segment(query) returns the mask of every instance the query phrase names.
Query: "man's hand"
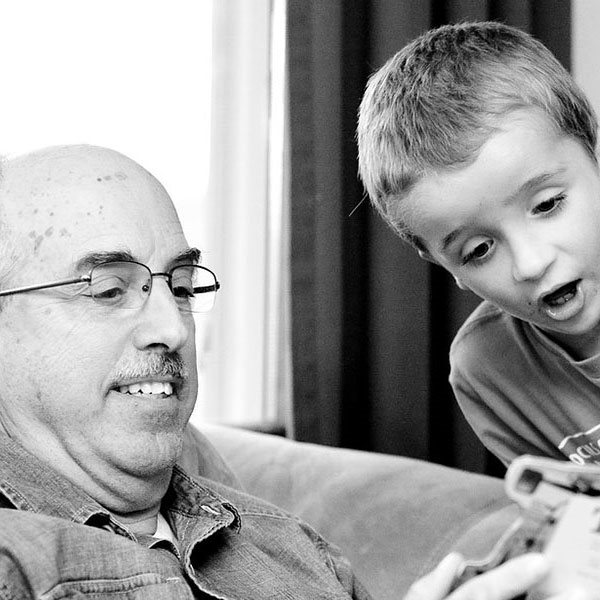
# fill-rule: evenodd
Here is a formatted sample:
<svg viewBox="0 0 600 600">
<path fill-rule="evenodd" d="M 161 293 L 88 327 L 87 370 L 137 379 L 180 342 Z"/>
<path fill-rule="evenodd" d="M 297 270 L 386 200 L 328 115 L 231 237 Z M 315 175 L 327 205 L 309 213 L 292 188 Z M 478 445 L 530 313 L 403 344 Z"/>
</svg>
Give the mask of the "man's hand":
<svg viewBox="0 0 600 600">
<path fill-rule="evenodd" d="M 405 598 L 407 600 L 509 600 L 525 593 L 547 576 L 550 568 L 548 561 L 543 555 L 536 553 L 528 553 L 511 560 L 488 572 L 472 579 L 449 594 L 449 592 L 462 564 L 463 560 L 461 556 L 453 553 L 449 555 L 430 573 L 413 584 Z M 556 596 L 551 600 L 584 600 L 588 596 L 580 590 L 574 590 Z"/>
</svg>

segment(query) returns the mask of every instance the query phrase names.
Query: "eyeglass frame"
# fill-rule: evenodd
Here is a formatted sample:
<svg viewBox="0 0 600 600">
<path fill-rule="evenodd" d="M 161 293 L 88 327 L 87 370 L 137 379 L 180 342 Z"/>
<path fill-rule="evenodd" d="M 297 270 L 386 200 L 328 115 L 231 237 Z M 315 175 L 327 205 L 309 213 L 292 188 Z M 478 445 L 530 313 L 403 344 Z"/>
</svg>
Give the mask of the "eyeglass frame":
<svg viewBox="0 0 600 600">
<path fill-rule="evenodd" d="M 177 265 L 166 272 L 152 272 L 150 268 L 146 265 L 137 261 L 129 260 L 114 260 L 100 263 L 95 265 L 89 270 L 88 274 L 75 278 L 46 283 L 20 287 L 7 290 L 0 290 L 0 297 L 4 297 L 38 290 L 47 289 L 80 283 L 87 283 L 91 285 L 93 271 L 99 267 L 104 267 L 113 263 L 130 263 L 139 265 L 143 267 L 149 272 L 150 278 L 150 289 L 148 292 L 148 297 L 152 290 L 152 282 L 154 277 L 162 277 L 166 279 L 170 292 L 174 293 L 171 287 L 172 273 L 176 268 L 190 267 L 199 268 L 208 272 L 213 276 L 216 284 L 209 286 L 201 286 L 198 288 L 194 288 L 194 293 L 217 292 L 221 286 L 214 272 L 203 265 L 184 265 L 186 264 Z M 145 301 L 140 307 L 144 305 Z"/>
</svg>

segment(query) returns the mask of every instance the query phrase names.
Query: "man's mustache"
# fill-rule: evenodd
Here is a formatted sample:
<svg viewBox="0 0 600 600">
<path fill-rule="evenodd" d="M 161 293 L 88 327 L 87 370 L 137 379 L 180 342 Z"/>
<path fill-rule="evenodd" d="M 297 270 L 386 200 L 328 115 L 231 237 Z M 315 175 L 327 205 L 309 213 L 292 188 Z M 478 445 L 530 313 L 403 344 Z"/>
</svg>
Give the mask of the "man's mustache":
<svg viewBox="0 0 600 600">
<path fill-rule="evenodd" d="M 132 380 L 152 379 L 158 377 L 171 378 L 185 380 L 187 377 L 187 370 L 184 362 L 181 356 L 178 352 L 166 353 L 153 352 L 139 356 L 138 360 L 128 362 L 118 367 L 113 378 L 114 383 L 117 384 L 123 381 Z"/>
</svg>

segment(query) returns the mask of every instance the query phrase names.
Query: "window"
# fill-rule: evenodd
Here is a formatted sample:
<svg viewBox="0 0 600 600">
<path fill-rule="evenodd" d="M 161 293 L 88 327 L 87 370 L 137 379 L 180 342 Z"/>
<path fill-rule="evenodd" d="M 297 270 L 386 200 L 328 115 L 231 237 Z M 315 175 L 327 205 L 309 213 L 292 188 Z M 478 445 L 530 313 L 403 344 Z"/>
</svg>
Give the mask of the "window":
<svg viewBox="0 0 600 600">
<path fill-rule="evenodd" d="M 215 270 L 222 284 L 214 313 L 199 317 L 197 337 L 201 387 L 194 420 L 247 423 L 281 420 L 280 406 L 289 389 L 286 314 L 285 216 L 283 198 L 283 79 L 285 4 L 283 0 L 177 0 L 173 2 L 144 0 L 21 0 L 3 4 L 0 22 L 0 53 L 3 57 L 0 102 L 0 155 L 16 154 L 48 145 L 86 143 L 114 148 L 144 165 L 165 185 L 178 210 L 189 242 L 203 250 L 204 264 Z"/>
<path fill-rule="evenodd" d="M 215 310 L 199 328 L 201 387 L 195 418 L 242 424 L 282 423 L 291 393 L 288 314 L 286 185 L 284 180 L 285 38 L 285 0 L 219 0 L 214 6 L 212 143 L 209 190 L 202 212 L 211 226 L 205 238 L 210 249 L 209 262 L 215 266 L 223 284 Z"/>
<path fill-rule="evenodd" d="M 112 147 L 140 162 L 161 180 L 181 209 L 184 224 L 198 220 L 197 205 L 206 192 L 210 128 L 210 98 L 212 31 L 211 23 L 212 1 L 181 0 L 171 3 L 148 0 L 20 0 L 3 4 L 0 22 L 0 50 L 3 60 L 0 102 L 0 153 L 13 154 L 48 145 L 75 143 L 88 143 Z"/>
<path fill-rule="evenodd" d="M 572 72 L 575 79 L 582 88 L 593 106 L 596 113 L 600 115 L 600 82 L 597 75 L 598 52 L 600 48 L 596 27 L 600 14 L 600 4 L 583 0 L 574 0 L 571 6 L 572 22 Z"/>
</svg>

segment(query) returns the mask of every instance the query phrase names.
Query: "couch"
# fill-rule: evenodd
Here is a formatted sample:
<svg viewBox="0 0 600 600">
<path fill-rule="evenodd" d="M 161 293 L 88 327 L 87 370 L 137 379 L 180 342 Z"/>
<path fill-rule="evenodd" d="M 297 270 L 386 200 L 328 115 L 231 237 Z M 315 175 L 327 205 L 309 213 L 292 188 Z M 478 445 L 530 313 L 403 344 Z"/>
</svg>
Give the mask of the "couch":
<svg viewBox="0 0 600 600">
<path fill-rule="evenodd" d="M 202 426 L 202 432 L 225 460 L 220 464 L 202 464 L 207 449 L 200 447 L 191 463 L 184 466 L 237 486 L 302 517 L 330 541 L 339 546 L 352 563 L 357 574 L 376 600 L 402 598 L 413 580 L 433 568 L 450 550 L 458 550 L 471 559 L 484 556 L 501 534 L 517 516 L 517 509 L 505 496 L 502 480 L 449 468 L 410 458 L 300 443 L 279 436 L 216 425 Z"/>
</svg>

